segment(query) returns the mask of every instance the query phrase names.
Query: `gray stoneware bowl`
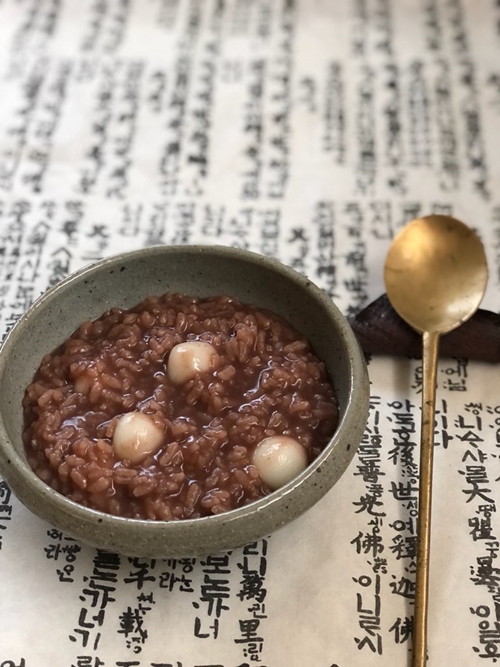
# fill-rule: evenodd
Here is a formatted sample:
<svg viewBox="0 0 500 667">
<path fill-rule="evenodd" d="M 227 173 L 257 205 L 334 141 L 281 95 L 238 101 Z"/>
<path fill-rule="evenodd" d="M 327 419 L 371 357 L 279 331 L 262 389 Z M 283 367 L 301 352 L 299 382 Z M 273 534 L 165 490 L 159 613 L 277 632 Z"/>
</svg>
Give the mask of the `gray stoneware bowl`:
<svg viewBox="0 0 500 667">
<path fill-rule="evenodd" d="M 72 275 L 44 294 L 19 321 L 10 333 L 0 353 L 0 472 L 22 503 L 36 514 L 74 538 L 103 549 L 142 557 L 161 558 L 197 556 L 236 548 L 265 536 L 292 520 L 316 503 L 337 481 L 348 466 L 362 437 L 368 413 L 369 387 L 365 363 L 355 338 L 346 320 L 327 295 L 307 279 L 276 261 L 256 254 L 221 246 L 174 246 L 149 248 L 105 259 Z M 112 306 L 131 307 L 150 294 L 160 294 L 169 291 L 203 296 L 228 294 L 273 311 L 284 317 L 309 339 L 317 355 L 325 362 L 340 403 L 340 424 L 325 450 L 297 477 L 270 495 L 241 508 L 210 517 L 168 522 L 140 520 L 116 517 L 78 505 L 54 491 L 37 477 L 27 464 L 22 441 L 22 401 L 24 393 L 44 355 L 59 346 L 84 320 L 96 318 Z"/>
</svg>

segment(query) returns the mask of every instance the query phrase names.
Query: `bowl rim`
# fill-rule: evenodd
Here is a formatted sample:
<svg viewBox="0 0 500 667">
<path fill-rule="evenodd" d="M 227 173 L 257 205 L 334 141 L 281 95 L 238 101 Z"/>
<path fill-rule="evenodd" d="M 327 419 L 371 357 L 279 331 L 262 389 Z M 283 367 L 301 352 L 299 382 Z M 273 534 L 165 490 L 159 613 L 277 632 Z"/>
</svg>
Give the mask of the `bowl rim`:
<svg viewBox="0 0 500 667">
<path fill-rule="evenodd" d="M 329 313 L 330 319 L 338 329 L 349 358 L 349 385 L 345 409 L 334 433 L 321 453 L 296 478 L 269 494 L 244 506 L 214 515 L 189 519 L 166 521 L 130 518 L 113 515 L 81 505 L 56 491 L 38 477 L 12 443 L 8 435 L 3 416 L 0 412 L 0 473 L 4 474 L 7 467 L 14 467 L 36 494 L 51 500 L 58 507 L 85 521 L 92 520 L 112 526 L 133 525 L 161 535 L 167 530 L 173 534 L 198 528 L 202 525 L 214 527 L 235 522 L 250 513 L 262 512 L 291 494 L 308 478 L 319 470 L 345 432 L 354 421 L 366 423 L 368 408 L 368 380 L 365 361 L 354 334 L 345 317 L 330 297 L 309 278 L 274 258 L 244 249 L 221 245 L 186 244 L 178 245 L 153 246 L 115 254 L 86 265 L 75 271 L 40 295 L 8 332 L 0 349 L 0 385 L 3 379 L 8 358 L 15 348 L 16 343 L 41 308 L 57 299 L 61 292 L 71 289 L 72 285 L 107 269 L 111 269 L 143 255 L 154 255 L 192 253 L 208 254 L 216 257 L 230 255 L 236 259 L 247 263 L 262 264 L 309 292 L 315 300 L 321 302 L 322 308 Z M 361 398 L 365 393 L 366 414 L 354 413 L 352 404 L 356 394 Z M 345 472 L 358 446 L 356 441 L 352 446 L 352 453 L 339 476 Z"/>
</svg>

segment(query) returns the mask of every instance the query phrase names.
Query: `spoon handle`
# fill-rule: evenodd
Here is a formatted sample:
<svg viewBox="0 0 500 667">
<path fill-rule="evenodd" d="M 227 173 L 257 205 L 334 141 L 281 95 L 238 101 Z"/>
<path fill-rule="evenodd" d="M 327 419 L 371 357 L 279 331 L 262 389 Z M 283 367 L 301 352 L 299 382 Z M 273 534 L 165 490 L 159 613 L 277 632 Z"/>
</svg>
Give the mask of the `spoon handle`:
<svg viewBox="0 0 500 667">
<path fill-rule="evenodd" d="M 437 365 L 439 341 L 439 334 L 434 332 L 423 332 L 423 380 L 420 464 L 419 483 L 419 500 L 417 534 L 417 565 L 414 616 L 413 627 L 413 650 L 412 667 L 425 667 L 427 652 L 427 624 L 429 565 L 431 515 L 432 480 L 434 439 L 434 429 Z"/>
</svg>

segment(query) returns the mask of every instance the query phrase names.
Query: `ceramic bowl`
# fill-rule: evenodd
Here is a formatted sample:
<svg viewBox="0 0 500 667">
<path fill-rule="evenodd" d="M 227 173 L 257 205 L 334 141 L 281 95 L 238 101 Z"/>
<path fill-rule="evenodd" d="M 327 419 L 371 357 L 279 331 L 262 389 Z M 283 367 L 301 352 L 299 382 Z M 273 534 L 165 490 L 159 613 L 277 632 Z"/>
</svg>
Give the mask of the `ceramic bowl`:
<svg viewBox="0 0 500 667">
<path fill-rule="evenodd" d="M 69 535 L 90 545 L 124 554 L 152 558 L 191 557 L 228 550 L 249 543 L 269 534 L 301 514 L 321 498 L 337 481 L 349 465 L 363 434 L 368 412 L 369 388 L 365 362 L 355 338 L 346 320 L 328 296 L 306 278 L 276 261 L 257 254 L 222 246 L 172 246 L 149 248 L 105 259 L 72 275 L 45 293 L 23 316 L 9 334 L 0 353 L 0 472 L 20 501 L 36 514 Z M 168 291 L 179 292 L 200 297 L 228 294 L 281 315 L 309 339 L 316 353 L 325 363 L 339 400 L 340 420 L 337 430 L 320 456 L 292 481 L 269 495 L 244 507 L 209 517 L 167 522 L 120 518 L 81 506 L 57 493 L 38 478 L 27 464 L 22 441 L 22 401 L 24 393 L 44 355 L 59 346 L 84 320 L 97 318 L 110 307 L 132 307 L 147 296 Z"/>
</svg>

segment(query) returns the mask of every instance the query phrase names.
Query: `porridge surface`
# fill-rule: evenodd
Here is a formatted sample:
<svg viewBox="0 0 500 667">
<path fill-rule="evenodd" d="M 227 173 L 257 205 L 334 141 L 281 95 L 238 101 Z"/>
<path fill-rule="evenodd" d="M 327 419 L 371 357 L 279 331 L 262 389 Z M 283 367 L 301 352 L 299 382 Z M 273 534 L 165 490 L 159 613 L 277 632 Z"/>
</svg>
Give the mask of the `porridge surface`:
<svg viewBox="0 0 500 667">
<path fill-rule="evenodd" d="M 323 365 L 312 352 L 308 342 L 280 317 L 228 297 L 201 299 L 168 293 L 159 297 L 149 297 L 131 310 L 113 308 L 93 322 L 85 322 L 59 349 L 44 358 L 24 398 L 25 429 L 24 438 L 28 461 L 39 477 L 60 493 L 83 505 L 119 516 L 157 520 L 195 518 L 227 511 L 258 499 L 273 489 L 262 480 L 258 467 L 263 454 L 253 455 L 262 440 L 285 438 L 301 445 L 298 457 L 306 465 L 322 451 L 337 426 L 337 403 Z"/>
</svg>

